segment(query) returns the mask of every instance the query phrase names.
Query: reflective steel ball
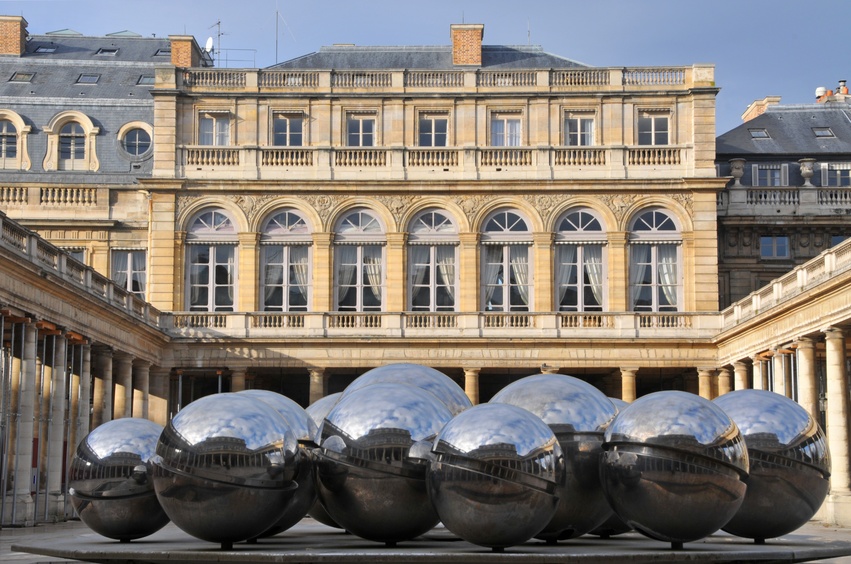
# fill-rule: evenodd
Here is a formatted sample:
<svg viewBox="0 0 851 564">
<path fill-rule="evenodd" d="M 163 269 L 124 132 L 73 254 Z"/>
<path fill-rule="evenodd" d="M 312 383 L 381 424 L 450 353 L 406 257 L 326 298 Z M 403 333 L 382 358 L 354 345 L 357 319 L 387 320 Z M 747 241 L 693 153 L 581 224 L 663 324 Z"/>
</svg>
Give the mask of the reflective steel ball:
<svg viewBox="0 0 851 564">
<path fill-rule="evenodd" d="M 298 469 L 294 478 L 298 486 L 286 508 L 284 515 L 271 528 L 264 532 L 262 536 L 271 536 L 287 530 L 299 522 L 307 513 L 317 500 L 313 469 L 310 450 L 314 447 L 318 428 L 311 416 L 298 403 L 283 395 L 275 392 L 266 390 L 253 389 L 241 391 L 236 393 L 265 402 L 274 408 L 281 415 L 285 418 L 299 445 L 298 454 Z"/>
<path fill-rule="evenodd" d="M 606 497 L 619 517 L 640 532 L 654 539 L 671 542 L 673 547 L 705 537 L 717 531 L 733 517 L 744 500 L 748 467 L 748 455 L 744 440 L 737 426 L 719 406 L 697 395 L 678 391 L 663 391 L 641 397 L 619 413 L 606 431 L 603 446 L 605 452 L 601 460 L 601 476 Z"/>
<path fill-rule="evenodd" d="M 750 461 L 750 470 L 744 502 L 735 515 L 722 529 L 732 534 L 761 541 L 789 533 L 804 525 L 819 509 L 829 491 L 830 461 L 826 436 L 818 424 L 801 405 L 783 395 L 763 390 L 739 390 L 722 395 L 714 400 L 737 424 L 744 437 Z"/>
<path fill-rule="evenodd" d="M 430 464 L 427 481 L 429 495 L 445 527 L 466 541 L 498 550 L 525 542 L 543 530 L 555 515 L 558 506 L 557 489 L 563 478 L 564 458 L 555 434 L 539 417 L 524 409 L 508 404 L 488 403 L 475 406 L 454 417 L 440 432 L 432 447 L 435 457 Z"/>
<path fill-rule="evenodd" d="M 233 543 L 258 537 L 281 519 L 297 488 L 296 476 L 298 469 L 297 443 L 286 419 L 267 403 L 236 393 L 224 393 L 204 397 L 187 405 L 168 423 L 158 442 L 154 462 L 154 486 L 161 504 L 175 525 L 192 536 L 228 547 Z"/>
<path fill-rule="evenodd" d="M 556 491 L 559 501 L 556 514 L 543 530 L 535 536 L 549 542 L 578 537 L 601 525 L 613 512 L 605 497 L 600 483 L 599 462 L 605 428 L 615 417 L 617 410 L 603 392 L 581 379 L 559 374 L 539 374 L 523 378 L 503 388 L 491 399 L 489 403 L 505 403 L 524 408 L 541 418 L 554 431 L 565 458 L 565 471 Z"/>
<path fill-rule="evenodd" d="M 631 531 L 633 528 L 626 524 L 613 510 L 612 513 L 606 521 L 591 531 L 590 534 L 599 536 L 603 538 L 625 533 Z M 619 398 L 609 397 L 609 399 L 614 405 L 619 412 L 627 407 L 629 403 Z"/>
<path fill-rule="evenodd" d="M 157 499 L 151 477 L 152 463 L 157 443 L 163 427 L 149 420 L 134 418 L 123 418 L 105 423 L 90 432 L 79 444 L 71 463 L 69 479 L 69 491 L 71 502 L 82 522 L 98 534 L 125 542 L 150 535 L 166 525 L 169 519 Z"/>
<path fill-rule="evenodd" d="M 439 399 L 423 389 L 405 384 L 374 384 L 343 395 L 325 418 L 320 430 L 321 444 L 316 451 L 317 486 L 321 503 L 333 520 L 348 531 L 363 538 L 390 544 L 414 538 L 428 531 L 438 523 L 437 513 L 430 504 L 425 485 L 425 475 L 432 439 L 451 417 L 450 411 Z"/>
<path fill-rule="evenodd" d="M 323 397 L 309 405 L 305 410 L 317 425 L 317 431 L 325 417 L 336 404 L 343 392 L 337 392 Z M 308 511 L 309 516 L 318 522 L 330 527 L 341 528 L 331 517 L 317 499 Z M 317 433 L 314 441 L 318 444 L 321 440 Z"/>
<path fill-rule="evenodd" d="M 444 403 L 453 415 L 457 414 L 471 406 L 471 402 L 462 388 L 449 377 L 438 370 L 423 365 L 407 363 L 395 363 L 371 369 L 357 378 L 344 390 L 343 395 L 353 392 L 365 386 L 381 383 L 398 383 L 407 384 L 422 388 L 434 395 Z"/>
</svg>

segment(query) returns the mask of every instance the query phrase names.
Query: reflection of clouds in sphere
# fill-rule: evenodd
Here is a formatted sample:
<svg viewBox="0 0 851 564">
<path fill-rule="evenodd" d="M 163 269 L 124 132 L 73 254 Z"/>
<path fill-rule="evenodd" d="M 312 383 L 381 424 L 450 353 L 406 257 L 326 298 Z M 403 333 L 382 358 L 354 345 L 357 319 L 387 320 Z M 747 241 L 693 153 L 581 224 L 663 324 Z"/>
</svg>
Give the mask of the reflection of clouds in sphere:
<svg viewBox="0 0 851 564">
<path fill-rule="evenodd" d="M 375 384 L 343 395 L 325 418 L 355 440 L 364 437 L 371 431 L 377 429 L 404 429 L 410 431 L 412 440 L 417 441 L 434 436 L 451 416 L 449 409 L 433 395 L 419 388 L 403 384 Z"/>
<path fill-rule="evenodd" d="M 716 397 L 715 403 L 731 416 L 745 436 L 761 434 L 775 436 L 779 444 L 788 445 L 798 441 L 802 434 L 810 430 L 811 419 L 806 411 L 801 406 L 785 396 L 766 390 L 742 390 Z"/>
<path fill-rule="evenodd" d="M 615 407 L 603 393 L 590 384 L 574 377 L 558 374 L 538 374 L 521 379 L 503 388 L 491 399 L 489 403 L 506 403 L 522 407 L 536 414 L 548 425 L 571 425 L 576 432 L 593 432 L 610 422 L 616 413 Z"/>
<path fill-rule="evenodd" d="M 102 425 L 91 432 L 85 439 L 91 450 L 99 458 L 103 459 L 117 453 L 131 453 L 138 454 L 142 461 L 147 461 L 155 454 L 156 444 L 162 430 L 161 426 L 149 420 L 133 418 L 124 418 L 115 421 L 110 425 Z"/>
<path fill-rule="evenodd" d="M 330 411 L 336 404 L 342 395 L 342 391 L 336 393 L 327 395 L 312 403 L 306 408 L 306 412 L 312 417 L 317 426 L 319 426 Z"/>
<path fill-rule="evenodd" d="M 408 384 L 425 390 L 431 393 L 446 405 L 450 412 L 454 415 L 470 407 L 471 403 L 462 388 L 450 378 L 441 372 L 428 366 L 406 363 L 397 363 L 378 367 L 368 371 L 354 380 L 343 392 L 343 396 L 367 386 L 383 383 L 391 383 Z"/>
<path fill-rule="evenodd" d="M 527 410 L 512 405 L 495 403 L 476 406 L 454 417 L 444 428 L 439 435 L 439 440 L 453 447 L 463 453 L 469 453 L 487 446 L 509 444 L 515 447 L 518 455 L 522 457 L 542 447 L 541 437 L 552 436 L 552 432 L 542 420 Z"/>
<path fill-rule="evenodd" d="M 684 392 L 667 392 L 650 394 L 638 399 L 620 412 L 606 434 L 606 441 L 610 441 L 614 435 L 622 435 L 627 441 L 644 442 L 659 436 L 690 436 L 702 445 L 711 445 L 734 430 L 735 426 L 722 409 L 701 397 Z"/>
<path fill-rule="evenodd" d="M 267 390 L 254 389 L 250 390 L 244 390 L 236 393 L 265 402 L 275 409 L 286 419 L 289 426 L 298 441 L 302 441 L 313 440 L 317 431 L 317 427 L 313 420 L 299 404 L 291 399 L 281 394 Z"/>
<path fill-rule="evenodd" d="M 282 430 L 291 435 L 282 416 L 271 406 L 234 393 L 227 393 L 204 397 L 191 403 L 182 409 L 173 419 L 171 423 L 175 431 L 190 444 L 196 444 L 211 437 L 220 438 L 235 438 L 244 440 L 248 450 L 257 450 L 282 440 Z"/>
</svg>

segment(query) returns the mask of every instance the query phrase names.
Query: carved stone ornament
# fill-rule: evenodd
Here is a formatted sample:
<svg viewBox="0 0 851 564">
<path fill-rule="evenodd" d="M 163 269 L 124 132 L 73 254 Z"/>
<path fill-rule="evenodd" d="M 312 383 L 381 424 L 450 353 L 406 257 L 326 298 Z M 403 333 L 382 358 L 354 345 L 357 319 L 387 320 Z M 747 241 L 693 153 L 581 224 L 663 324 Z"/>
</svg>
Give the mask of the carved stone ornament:
<svg viewBox="0 0 851 564">
<path fill-rule="evenodd" d="M 391 196 L 376 196 L 374 199 L 386 206 L 390 211 L 398 225 L 401 222 L 404 212 L 408 209 L 418 200 L 422 198 L 422 196 L 416 195 L 395 195 Z"/>
<path fill-rule="evenodd" d="M 694 215 L 693 210 L 693 197 L 691 193 L 684 193 L 680 194 L 673 194 L 672 198 L 682 206 L 686 211 L 691 219 Z"/>
<path fill-rule="evenodd" d="M 799 160 L 801 176 L 803 177 L 804 181 L 803 187 L 812 187 L 811 179 L 814 173 L 814 165 L 817 159 L 811 158 L 804 158 Z"/>
<path fill-rule="evenodd" d="M 639 199 L 639 196 L 635 194 L 606 194 L 597 196 L 614 214 L 620 223 L 623 219 L 627 210 Z"/>
<path fill-rule="evenodd" d="M 531 195 L 530 194 L 524 195 L 524 199 L 534 206 L 536 210 L 538 210 L 542 218 L 546 218 L 550 217 L 554 210 L 572 198 L 572 195 L 563 193 L 559 194 Z"/>
<path fill-rule="evenodd" d="M 313 207 L 323 222 L 327 223 L 333 209 L 338 205 L 341 200 L 337 195 L 306 195 L 301 197 L 305 201 Z"/>
<path fill-rule="evenodd" d="M 744 167 L 746 160 L 743 158 L 736 158 L 728 160 L 730 164 L 731 170 L 731 175 L 734 179 L 733 187 L 741 187 L 741 179 L 744 173 Z"/>
<path fill-rule="evenodd" d="M 468 222 L 473 223 L 477 212 L 481 210 L 488 202 L 491 198 L 490 196 L 482 195 L 468 196 L 470 195 L 460 195 L 462 196 L 457 196 L 453 199 L 454 203 L 460 207 L 464 212 L 467 218 Z"/>
</svg>

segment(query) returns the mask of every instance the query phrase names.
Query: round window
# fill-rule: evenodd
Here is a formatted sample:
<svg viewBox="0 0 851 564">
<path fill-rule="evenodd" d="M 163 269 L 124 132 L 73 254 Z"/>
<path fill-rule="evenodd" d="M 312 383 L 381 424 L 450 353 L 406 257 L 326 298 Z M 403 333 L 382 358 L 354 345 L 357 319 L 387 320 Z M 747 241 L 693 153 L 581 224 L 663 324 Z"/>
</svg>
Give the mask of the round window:
<svg viewBox="0 0 851 564">
<path fill-rule="evenodd" d="M 131 155 L 135 156 L 139 156 L 147 152 L 151 146 L 151 138 L 148 132 L 140 128 L 135 128 L 128 131 L 122 139 L 122 146 L 125 151 Z"/>
</svg>

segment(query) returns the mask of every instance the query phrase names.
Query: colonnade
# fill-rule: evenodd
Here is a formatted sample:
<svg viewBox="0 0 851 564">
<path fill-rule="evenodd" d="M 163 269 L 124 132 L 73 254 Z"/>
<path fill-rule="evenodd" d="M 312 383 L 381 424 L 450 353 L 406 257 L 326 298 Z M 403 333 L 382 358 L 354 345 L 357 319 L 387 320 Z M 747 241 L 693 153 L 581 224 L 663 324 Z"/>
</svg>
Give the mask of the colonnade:
<svg viewBox="0 0 851 564">
<path fill-rule="evenodd" d="M 0 318 L 0 342 L 2 346 L 0 369 L 0 503 L 0 524 L 17 526 L 65 519 L 74 514 L 65 498 L 68 463 L 78 442 L 94 428 L 114 418 L 135 416 L 158 420 L 164 424 L 165 408 L 152 412 L 149 405 L 151 363 L 101 344 L 94 344 L 82 334 L 61 328 L 50 322 L 17 315 L 3 309 Z"/>
</svg>

